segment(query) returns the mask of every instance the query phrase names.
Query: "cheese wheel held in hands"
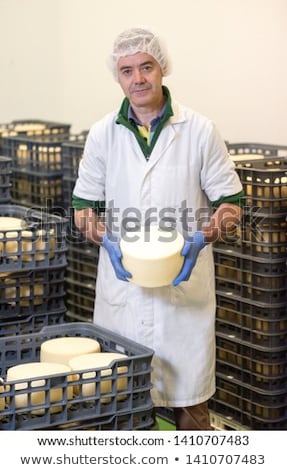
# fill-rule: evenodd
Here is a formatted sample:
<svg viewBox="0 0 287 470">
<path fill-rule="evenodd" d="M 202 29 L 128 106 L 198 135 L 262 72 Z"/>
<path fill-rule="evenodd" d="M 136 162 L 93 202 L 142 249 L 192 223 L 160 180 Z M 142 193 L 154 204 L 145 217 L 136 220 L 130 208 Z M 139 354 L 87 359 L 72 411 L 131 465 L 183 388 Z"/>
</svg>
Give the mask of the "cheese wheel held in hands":
<svg viewBox="0 0 287 470">
<path fill-rule="evenodd" d="M 122 253 L 122 263 L 125 269 L 133 275 L 129 280 L 139 286 L 152 288 L 170 285 L 180 271 L 184 261 L 184 257 L 180 255 L 184 244 L 184 239 L 182 235 L 175 230 L 170 228 L 164 230 L 157 226 L 142 226 L 139 231 L 127 232 L 120 242 L 120 246 Z"/>
</svg>

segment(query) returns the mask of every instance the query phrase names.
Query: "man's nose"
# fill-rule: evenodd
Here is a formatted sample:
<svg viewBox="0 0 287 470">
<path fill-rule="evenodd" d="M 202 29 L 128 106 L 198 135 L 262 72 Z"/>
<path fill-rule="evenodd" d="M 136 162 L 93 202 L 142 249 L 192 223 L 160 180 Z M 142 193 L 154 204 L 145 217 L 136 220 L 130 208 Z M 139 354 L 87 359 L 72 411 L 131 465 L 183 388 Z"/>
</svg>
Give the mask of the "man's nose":
<svg viewBox="0 0 287 470">
<path fill-rule="evenodd" d="M 145 81 L 144 76 L 140 69 L 135 69 L 134 72 L 134 81 L 137 83 L 141 83 Z"/>
</svg>

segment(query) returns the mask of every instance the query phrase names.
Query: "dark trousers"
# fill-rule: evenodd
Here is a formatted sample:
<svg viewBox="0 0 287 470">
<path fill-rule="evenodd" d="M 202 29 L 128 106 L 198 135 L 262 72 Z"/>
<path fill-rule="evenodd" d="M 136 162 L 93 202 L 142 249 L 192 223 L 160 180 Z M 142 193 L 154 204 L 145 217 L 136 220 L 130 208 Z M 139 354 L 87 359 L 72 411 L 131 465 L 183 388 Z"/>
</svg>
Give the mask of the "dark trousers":
<svg viewBox="0 0 287 470">
<path fill-rule="evenodd" d="M 200 431 L 207 430 L 212 430 L 210 422 L 210 418 L 208 406 L 208 402 L 207 401 L 200 404 L 192 406 L 186 407 L 181 407 L 173 408 L 174 413 L 175 425 L 177 430 L 196 430 Z M 156 410 L 154 410 L 154 421 L 156 417 Z"/>
<path fill-rule="evenodd" d="M 180 408 L 174 408 L 174 413 L 176 428 L 178 430 L 212 430 L 210 422 L 210 417 L 208 407 L 208 401 L 200 404 L 192 406 Z"/>
</svg>

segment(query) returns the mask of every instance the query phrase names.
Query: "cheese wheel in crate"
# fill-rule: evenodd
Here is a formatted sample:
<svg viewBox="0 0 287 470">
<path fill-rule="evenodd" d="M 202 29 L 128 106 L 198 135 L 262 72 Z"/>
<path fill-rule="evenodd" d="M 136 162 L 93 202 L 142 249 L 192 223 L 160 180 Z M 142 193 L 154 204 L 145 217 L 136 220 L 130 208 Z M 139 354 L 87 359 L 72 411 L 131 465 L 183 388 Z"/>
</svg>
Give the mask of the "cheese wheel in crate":
<svg viewBox="0 0 287 470">
<path fill-rule="evenodd" d="M 27 224 L 21 218 L 11 217 L 4 217 L 0 216 L 0 253 L 4 253 L 10 257 L 10 255 L 13 259 L 13 254 L 15 255 L 19 250 L 18 231 L 23 229 L 27 227 Z"/>
<path fill-rule="evenodd" d="M 180 272 L 185 258 L 180 254 L 184 244 L 184 237 L 178 232 L 170 228 L 166 230 L 152 225 L 147 227 L 143 226 L 137 231 L 129 232 L 121 239 L 120 244 L 122 255 L 122 263 L 124 268 L 132 274 L 130 281 L 140 286 L 153 288 L 170 285 L 175 278 Z"/>
<path fill-rule="evenodd" d="M 5 298 L 8 303 L 12 305 L 18 302 L 21 307 L 29 307 L 31 303 L 35 306 L 37 305 L 41 305 L 43 302 L 45 291 L 44 286 L 41 282 L 42 278 L 37 278 L 37 285 L 36 283 L 31 287 L 29 284 L 31 279 L 27 278 L 19 278 L 19 280 L 7 276 L 4 281 L 5 285 L 8 285 L 5 288 Z"/>
<path fill-rule="evenodd" d="M 260 160 L 264 159 L 264 155 L 260 154 L 244 153 L 246 154 L 231 154 L 231 156 L 232 160 L 236 162 L 239 161 L 256 160 Z"/>
<path fill-rule="evenodd" d="M 25 122 L 23 123 L 19 123 L 15 124 L 13 128 L 14 128 L 15 132 L 19 132 L 23 133 L 30 132 L 42 131 L 45 129 L 46 125 L 45 124 L 30 122 Z"/>
<path fill-rule="evenodd" d="M 55 242 L 55 236 L 53 228 L 48 233 L 44 230 L 37 230 L 34 235 L 29 228 L 25 220 L 21 218 L 0 216 L 0 252 L 4 253 L 11 259 L 17 259 L 17 253 L 21 253 L 22 260 L 28 262 L 32 260 L 33 247 L 34 245 L 34 254 L 36 261 L 44 260 L 48 253 L 49 258 L 54 258 Z"/>
<path fill-rule="evenodd" d="M 101 402 L 105 403 L 110 401 L 111 397 L 102 397 L 102 395 L 112 392 L 112 379 L 108 380 L 112 373 L 112 369 L 108 368 L 115 360 L 128 358 L 124 353 L 102 352 L 100 353 L 90 354 L 77 357 L 74 358 L 69 361 L 69 365 L 72 371 L 88 370 L 90 371 L 82 374 L 83 379 L 87 379 L 96 378 L 97 372 L 91 370 L 97 368 L 104 368 L 99 372 L 101 377 L 100 386 Z M 117 371 L 116 386 L 117 392 L 127 390 L 128 380 L 125 374 L 122 378 L 121 375 L 128 373 L 128 366 L 117 366 Z M 80 392 L 84 397 L 93 396 L 96 394 L 96 389 L 97 383 L 96 382 L 84 382 L 81 387 L 75 387 L 75 392 L 76 394 Z M 116 397 L 119 400 L 127 398 L 125 394 L 121 394 Z"/>
<path fill-rule="evenodd" d="M 101 351 L 101 347 L 99 342 L 95 339 L 91 338 L 79 337 L 60 337 L 47 340 L 42 343 L 40 349 L 40 361 L 47 362 L 51 362 L 60 363 L 64 364 L 69 365 L 69 361 L 74 357 L 79 356 L 86 354 L 97 353 Z"/>
<path fill-rule="evenodd" d="M 4 410 L 5 406 L 5 398 L 2 396 L 1 395 L 2 393 L 3 395 L 4 390 L 4 386 L 0 383 L 0 411 Z"/>
<path fill-rule="evenodd" d="M 22 381 L 15 384 L 15 408 L 29 407 L 32 414 L 40 415 L 45 412 L 45 408 L 37 408 L 33 409 L 33 407 L 47 403 L 54 403 L 64 399 L 63 387 L 53 387 L 46 390 L 37 390 L 27 393 L 17 393 L 17 391 L 22 390 L 45 386 L 47 382 L 46 377 L 51 377 L 60 374 L 68 374 L 71 370 L 67 365 L 61 364 L 37 362 L 30 362 L 32 363 L 21 364 L 11 367 L 7 371 L 7 382 Z M 51 413 L 56 413 L 62 411 L 62 406 L 52 406 L 49 408 Z M 67 399 L 70 400 L 73 396 L 73 385 L 67 387 Z M 72 381 L 72 375 L 67 378 Z M 30 380 L 35 378 L 35 380 L 30 381 Z M 25 381 L 29 380 L 29 383 Z"/>
</svg>

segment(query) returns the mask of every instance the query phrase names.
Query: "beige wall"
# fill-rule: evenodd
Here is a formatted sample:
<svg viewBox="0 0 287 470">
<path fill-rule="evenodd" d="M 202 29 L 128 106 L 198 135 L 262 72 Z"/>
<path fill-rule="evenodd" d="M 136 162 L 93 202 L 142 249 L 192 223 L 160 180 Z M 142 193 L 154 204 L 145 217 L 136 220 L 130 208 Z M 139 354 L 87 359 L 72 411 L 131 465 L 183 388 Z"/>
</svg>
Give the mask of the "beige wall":
<svg viewBox="0 0 287 470">
<path fill-rule="evenodd" d="M 86 129 L 97 119 L 120 103 L 122 94 L 106 66 L 106 58 L 115 35 L 124 28 L 136 25 L 149 25 L 159 31 L 168 45 L 173 65 L 172 75 L 165 80 L 176 98 L 213 119 L 217 124 L 224 138 L 232 142 L 239 141 L 260 142 L 287 145 L 287 85 L 287 0 L 177 0 L 171 4 L 165 0 L 146 0 L 142 2 L 126 0 L 0 0 L 0 16 L 1 20 L 0 37 L 0 124 L 14 119 L 33 118 L 56 120 L 71 123 L 74 133 Z"/>
</svg>

